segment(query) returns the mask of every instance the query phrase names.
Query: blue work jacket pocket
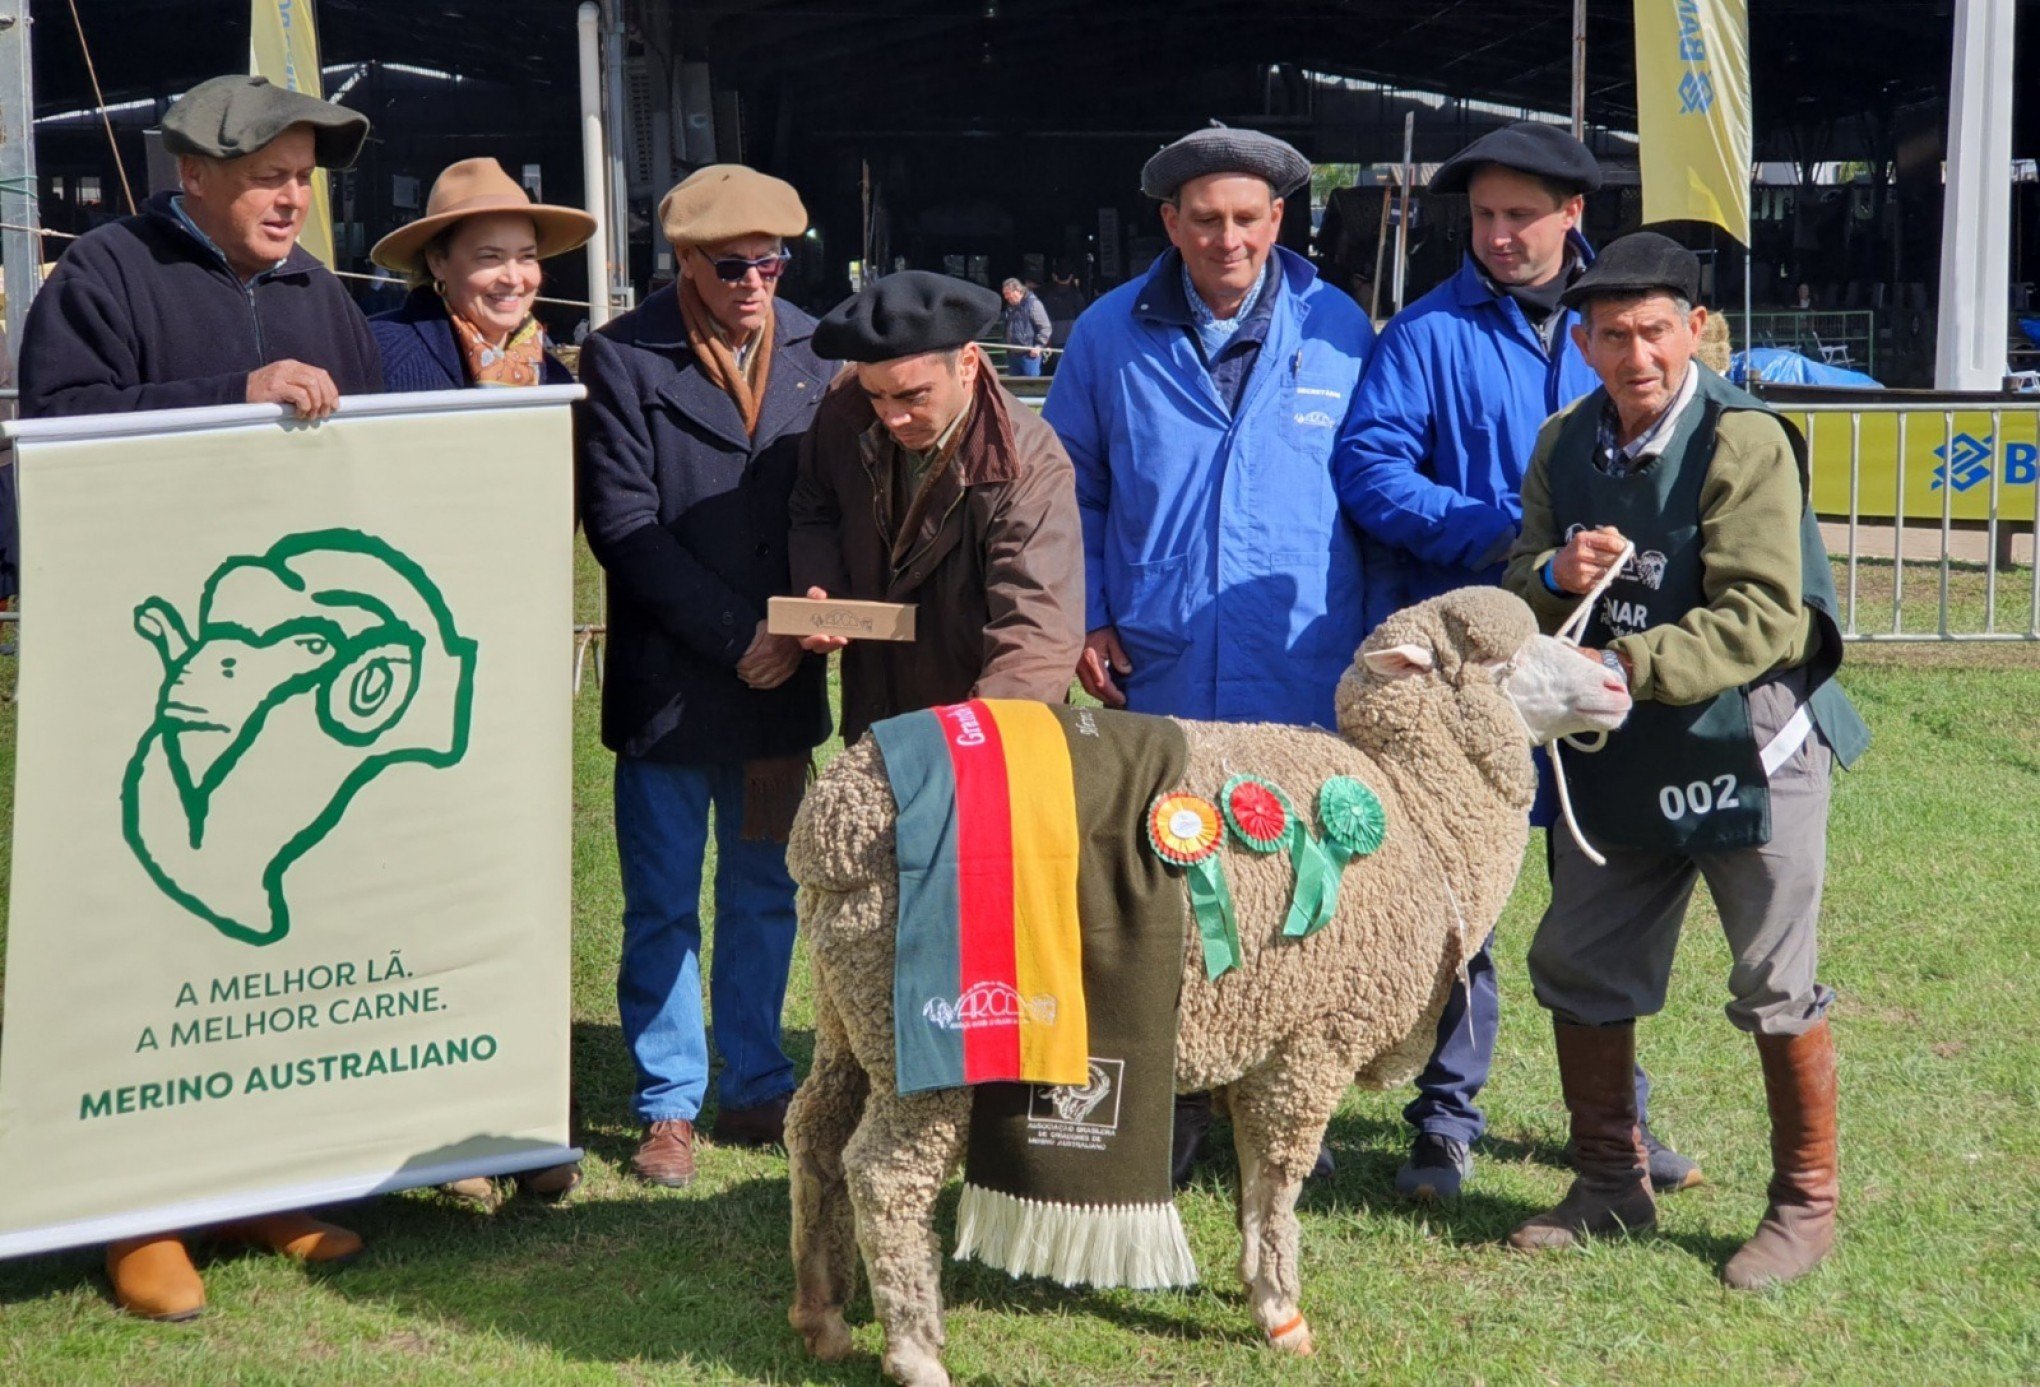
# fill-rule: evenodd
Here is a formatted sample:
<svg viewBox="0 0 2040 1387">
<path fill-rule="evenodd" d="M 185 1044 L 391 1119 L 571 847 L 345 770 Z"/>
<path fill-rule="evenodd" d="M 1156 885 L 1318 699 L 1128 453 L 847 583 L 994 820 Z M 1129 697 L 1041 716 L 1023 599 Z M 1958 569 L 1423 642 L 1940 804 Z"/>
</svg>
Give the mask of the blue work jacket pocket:
<svg viewBox="0 0 2040 1387">
<path fill-rule="evenodd" d="M 1188 644 L 1195 600 L 1191 556 L 1187 553 L 1156 560 L 1126 565 L 1124 594 L 1114 604 L 1117 628 L 1124 643 L 1158 653 L 1173 653 Z"/>
</svg>

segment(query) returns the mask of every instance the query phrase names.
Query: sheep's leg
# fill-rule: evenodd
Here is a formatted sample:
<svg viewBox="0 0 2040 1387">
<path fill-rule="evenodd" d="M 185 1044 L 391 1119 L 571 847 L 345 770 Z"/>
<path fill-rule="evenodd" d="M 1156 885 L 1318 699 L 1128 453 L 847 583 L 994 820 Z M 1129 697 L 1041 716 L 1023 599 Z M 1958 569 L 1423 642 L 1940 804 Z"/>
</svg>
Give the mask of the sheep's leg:
<svg viewBox="0 0 2040 1387">
<path fill-rule="evenodd" d="M 844 1151 L 864 1107 L 868 1078 L 850 1049 L 842 1023 L 826 991 L 817 998 L 815 1057 L 810 1073 L 792 1100 L 786 1119 L 792 1213 L 792 1250 L 797 1292 L 788 1319 L 803 1336 L 809 1353 L 827 1362 L 847 1355 L 852 1345 L 843 1312 L 854 1290 L 858 1249 L 844 1171 Z"/>
<path fill-rule="evenodd" d="M 947 1387 L 950 1380 L 938 1356 L 944 1344 L 939 1284 L 940 1249 L 933 1225 L 934 1206 L 941 1188 L 962 1155 L 970 1108 L 968 1089 L 900 1096 L 881 1082 L 873 1087 L 860 1123 L 843 1157 L 873 1304 L 885 1334 L 884 1370 L 903 1387 Z"/>
<path fill-rule="evenodd" d="M 1310 1330 L 1300 1310 L 1299 1225 L 1294 1209 L 1303 1181 L 1315 1162 L 1326 1125 L 1343 1086 L 1340 1075 L 1328 1074 L 1322 1084 L 1299 1083 L 1295 1073 L 1284 1073 L 1279 1091 L 1267 1075 L 1249 1076 L 1231 1090 L 1233 1128 L 1240 1171 L 1239 1221 L 1243 1237 L 1239 1271 L 1256 1324 L 1278 1350 L 1307 1355 L 1314 1350 Z M 1324 1095 L 1322 1104 L 1307 1112 L 1294 1109 L 1299 1094 Z"/>
</svg>

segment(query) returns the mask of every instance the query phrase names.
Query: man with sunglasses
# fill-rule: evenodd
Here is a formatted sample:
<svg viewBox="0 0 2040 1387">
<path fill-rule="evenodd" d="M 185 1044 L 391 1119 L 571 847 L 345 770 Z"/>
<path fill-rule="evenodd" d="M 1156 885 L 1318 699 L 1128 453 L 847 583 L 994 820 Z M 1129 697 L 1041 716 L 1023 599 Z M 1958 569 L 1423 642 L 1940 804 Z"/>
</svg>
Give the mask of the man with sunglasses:
<svg viewBox="0 0 2040 1387">
<path fill-rule="evenodd" d="M 633 1106 L 646 1131 L 631 1168 L 644 1181 L 678 1188 L 694 1177 L 694 1123 L 705 1098 L 709 1059 L 701 1006 L 699 897 L 712 806 L 716 833 L 715 930 L 710 998 L 715 1044 L 724 1061 L 713 1137 L 720 1143 L 777 1144 L 795 1075 L 780 1042 L 780 1020 L 794 936 L 794 888 L 784 865 L 784 843 L 806 779 L 810 752 L 829 732 L 823 663 L 765 629 L 766 598 L 788 591 L 788 503 L 801 443 L 834 370 L 812 347 L 813 320 L 775 295 L 807 213 L 792 186 L 740 165 L 709 165 L 690 175 L 661 201 L 659 219 L 679 258 L 679 280 L 588 338 L 580 365 L 589 396 L 581 440 L 580 502 L 591 549 L 608 574 L 608 667 L 603 692 L 603 742 L 616 753 L 615 818 L 625 904 L 618 995 L 621 1024 L 638 1075 Z"/>
</svg>

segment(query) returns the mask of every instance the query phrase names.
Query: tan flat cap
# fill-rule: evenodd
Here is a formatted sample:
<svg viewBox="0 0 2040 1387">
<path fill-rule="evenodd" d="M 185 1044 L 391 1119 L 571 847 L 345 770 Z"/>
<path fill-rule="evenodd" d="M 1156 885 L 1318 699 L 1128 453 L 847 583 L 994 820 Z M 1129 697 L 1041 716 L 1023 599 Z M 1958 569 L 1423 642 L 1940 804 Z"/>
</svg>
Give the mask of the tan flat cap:
<svg viewBox="0 0 2040 1387">
<path fill-rule="evenodd" d="M 795 189 L 784 181 L 738 164 L 718 164 L 701 167 L 669 191 L 659 205 L 659 219 L 666 238 L 677 245 L 697 245 L 757 234 L 796 238 L 807 230 L 808 215 Z"/>
</svg>

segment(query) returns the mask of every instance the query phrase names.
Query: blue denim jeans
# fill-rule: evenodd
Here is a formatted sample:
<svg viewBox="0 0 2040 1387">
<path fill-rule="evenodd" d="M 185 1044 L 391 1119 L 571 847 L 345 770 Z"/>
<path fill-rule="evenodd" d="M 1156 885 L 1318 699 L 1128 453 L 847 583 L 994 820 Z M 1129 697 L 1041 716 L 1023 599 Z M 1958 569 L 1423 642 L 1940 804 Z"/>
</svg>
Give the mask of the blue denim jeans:
<svg viewBox="0 0 2040 1387">
<path fill-rule="evenodd" d="M 1011 375 L 1018 377 L 1041 377 L 1043 368 L 1043 358 L 1027 355 L 1027 348 L 1009 348 L 1007 356 Z"/>
<path fill-rule="evenodd" d="M 1439 1019 L 1433 1054 L 1416 1081 L 1417 1095 L 1404 1109 L 1405 1122 L 1419 1131 L 1449 1136 L 1471 1146 L 1485 1131 L 1485 1118 L 1476 1101 L 1491 1071 L 1499 1023 L 1499 995 L 1491 950 L 1493 934 L 1467 962 L 1465 982 L 1455 981 Z M 1639 1063 L 1634 1074 L 1639 1121 L 1648 1120 L 1649 1078 Z"/>
<path fill-rule="evenodd" d="M 615 820 L 625 906 L 617 994 L 623 1034 L 638 1075 L 633 1108 L 642 1122 L 696 1118 L 704 1101 L 709 1063 L 700 978 L 700 897 L 711 804 L 716 827 L 715 939 L 710 979 L 710 1008 L 716 1049 L 725 1061 L 716 1096 L 724 1109 L 753 1107 L 793 1091 L 793 1065 L 781 1048 L 781 1017 L 795 933 L 794 891 L 781 843 L 742 840 L 743 767 L 739 764 L 686 767 L 618 756 L 614 784 Z"/>
</svg>

